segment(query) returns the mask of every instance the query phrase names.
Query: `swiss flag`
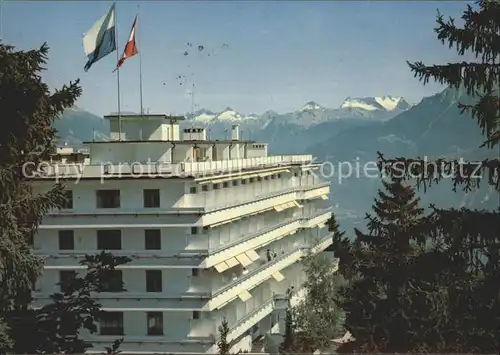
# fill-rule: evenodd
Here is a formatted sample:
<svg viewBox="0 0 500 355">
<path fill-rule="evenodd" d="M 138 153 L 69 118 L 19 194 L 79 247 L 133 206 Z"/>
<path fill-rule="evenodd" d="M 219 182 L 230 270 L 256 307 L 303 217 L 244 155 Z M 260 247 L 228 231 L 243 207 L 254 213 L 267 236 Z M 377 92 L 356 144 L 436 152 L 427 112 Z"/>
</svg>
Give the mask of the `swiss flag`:
<svg viewBox="0 0 500 355">
<path fill-rule="evenodd" d="M 137 20 L 137 15 L 134 20 L 128 41 L 126 44 L 124 51 L 121 58 L 120 58 L 114 71 L 118 70 L 123 64 L 125 60 L 130 58 L 139 53 L 138 52 L 138 51 L 135 40 L 135 32 Z"/>
</svg>

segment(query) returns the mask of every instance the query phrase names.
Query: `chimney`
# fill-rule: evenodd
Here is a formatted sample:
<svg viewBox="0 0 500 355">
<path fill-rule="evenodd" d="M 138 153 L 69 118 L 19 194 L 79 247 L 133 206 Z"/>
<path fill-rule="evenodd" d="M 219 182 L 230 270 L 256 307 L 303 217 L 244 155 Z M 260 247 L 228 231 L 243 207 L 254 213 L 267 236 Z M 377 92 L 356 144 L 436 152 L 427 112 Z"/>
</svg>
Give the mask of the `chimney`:
<svg viewBox="0 0 500 355">
<path fill-rule="evenodd" d="M 232 125 L 232 140 L 235 141 L 239 140 L 240 139 L 239 126 L 240 125 Z"/>
</svg>

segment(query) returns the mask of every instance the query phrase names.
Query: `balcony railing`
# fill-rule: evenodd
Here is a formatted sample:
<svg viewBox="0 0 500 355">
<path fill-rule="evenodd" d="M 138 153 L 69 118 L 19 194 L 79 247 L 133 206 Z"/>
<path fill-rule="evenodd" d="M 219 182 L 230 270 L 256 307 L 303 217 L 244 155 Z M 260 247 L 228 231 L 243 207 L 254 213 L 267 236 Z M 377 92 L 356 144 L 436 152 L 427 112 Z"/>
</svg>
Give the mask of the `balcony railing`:
<svg viewBox="0 0 500 355">
<path fill-rule="evenodd" d="M 116 163 L 112 162 L 88 163 L 52 163 L 48 162 L 39 167 L 39 171 L 33 174 L 32 178 L 99 178 L 129 176 L 179 176 L 208 175 L 260 168 L 283 166 L 294 164 L 305 164 L 313 161 L 312 155 L 280 155 L 274 156 L 251 158 L 234 159 L 200 162 L 184 162 L 174 163 L 166 161 L 150 162 L 143 162 L 133 161 Z"/>
<path fill-rule="evenodd" d="M 237 297 L 242 292 L 253 288 L 274 274 L 293 264 L 310 250 L 315 253 L 319 252 L 325 249 L 328 245 L 332 244 L 332 235 L 331 233 L 321 238 L 317 244 L 311 247 L 303 247 L 277 257 L 271 261 L 253 270 L 247 274 L 228 284 L 212 294 L 212 298 L 209 304 L 209 309 L 216 309 L 230 302 Z"/>
</svg>

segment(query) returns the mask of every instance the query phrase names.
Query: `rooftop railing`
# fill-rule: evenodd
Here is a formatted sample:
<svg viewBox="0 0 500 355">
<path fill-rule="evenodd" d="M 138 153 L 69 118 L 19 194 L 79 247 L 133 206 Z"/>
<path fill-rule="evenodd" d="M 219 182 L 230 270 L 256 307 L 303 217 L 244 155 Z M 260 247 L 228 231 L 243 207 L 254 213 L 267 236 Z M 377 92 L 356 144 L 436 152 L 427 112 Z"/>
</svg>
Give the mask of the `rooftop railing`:
<svg viewBox="0 0 500 355">
<path fill-rule="evenodd" d="M 99 178 L 129 176 L 135 177 L 160 176 L 192 176 L 221 174 L 242 171 L 250 169 L 277 167 L 295 164 L 304 164 L 311 163 L 313 159 L 312 155 L 281 155 L 276 156 L 197 162 L 182 162 L 174 163 L 166 161 L 148 162 L 131 161 L 113 162 L 69 163 L 57 163 L 45 162 L 36 168 L 34 173 L 29 172 L 27 176 L 35 178 Z M 26 166 L 26 172 L 30 171 L 34 166 Z"/>
</svg>

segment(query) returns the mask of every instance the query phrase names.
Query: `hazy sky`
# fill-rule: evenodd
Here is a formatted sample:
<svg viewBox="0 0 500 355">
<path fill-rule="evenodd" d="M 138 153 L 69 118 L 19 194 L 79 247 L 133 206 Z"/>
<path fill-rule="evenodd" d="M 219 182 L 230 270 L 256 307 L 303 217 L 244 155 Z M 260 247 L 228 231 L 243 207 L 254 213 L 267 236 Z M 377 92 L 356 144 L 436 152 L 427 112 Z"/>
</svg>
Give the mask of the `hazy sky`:
<svg viewBox="0 0 500 355">
<path fill-rule="evenodd" d="M 432 64 L 457 60 L 457 54 L 439 43 L 433 30 L 438 7 L 443 14 L 459 17 L 467 2 L 462 1 L 415 2 L 403 1 L 368 2 L 340 1 L 149 1 L 140 1 L 138 46 L 142 53 L 144 106 L 157 113 L 183 113 L 191 110 L 191 99 L 188 91 L 195 82 L 195 103 L 200 108 L 221 110 L 228 106 L 245 113 L 260 113 L 269 109 L 282 112 L 298 109 L 309 100 L 330 107 L 337 107 L 347 97 L 394 95 L 403 96 L 412 103 L 441 89 L 438 85 L 423 86 L 409 71 L 405 60 L 420 60 Z M 86 62 L 82 45 L 82 36 L 113 4 L 107 1 L 59 1 L 45 2 L 3 1 L 3 37 L 5 42 L 23 49 L 32 49 L 47 41 L 51 49 L 48 69 L 44 77 L 53 88 L 77 78 L 81 79 L 83 94 L 76 105 L 100 115 L 117 110 L 117 93 L 116 74 L 111 73 L 116 63 L 115 52 L 98 62 L 86 74 L 83 69 Z M 139 58 L 135 57 L 125 62 L 120 74 L 123 111 L 139 111 Z M 118 49 L 121 55 L 137 9 L 138 1 L 119 1 L 117 5 Z M 189 55 L 185 56 L 188 41 L 194 45 Z M 197 45 L 203 45 L 203 51 L 197 52 Z M 179 75 L 187 78 L 177 81 Z"/>
</svg>

